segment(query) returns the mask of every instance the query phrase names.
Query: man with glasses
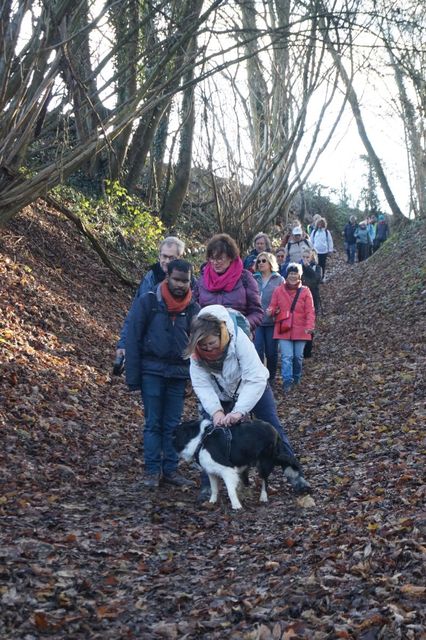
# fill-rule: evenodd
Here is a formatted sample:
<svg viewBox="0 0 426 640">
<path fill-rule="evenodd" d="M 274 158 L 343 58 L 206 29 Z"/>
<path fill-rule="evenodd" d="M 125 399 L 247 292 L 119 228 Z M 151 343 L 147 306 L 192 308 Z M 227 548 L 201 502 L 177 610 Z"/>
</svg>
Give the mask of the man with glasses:
<svg viewBox="0 0 426 640">
<path fill-rule="evenodd" d="M 159 247 L 159 260 L 154 264 L 150 268 L 142 280 L 136 292 L 132 305 L 144 294 L 150 291 L 154 291 L 159 283 L 163 281 L 167 274 L 168 266 L 171 261 L 182 257 L 185 250 L 185 245 L 183 241 L 174 236 L 167 236 L 161 243 Z M 116 349 L 116 358 L 119 359 L 125 356 L 125 345 L 129 318 L 130 310 L 129 310 L 122 327 Z"/>
</svg>

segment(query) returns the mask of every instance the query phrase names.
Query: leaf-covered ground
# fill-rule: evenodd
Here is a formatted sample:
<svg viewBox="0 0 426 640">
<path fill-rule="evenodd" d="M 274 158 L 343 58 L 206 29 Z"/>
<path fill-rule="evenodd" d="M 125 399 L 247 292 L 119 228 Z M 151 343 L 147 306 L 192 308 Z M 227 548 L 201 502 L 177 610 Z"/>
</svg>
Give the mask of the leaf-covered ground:
<svg viewBox="0 0 426 640">
<path fill-rule="evenodd" d="M 234 515 L 225 496 L 215 509 L 197 505 L 196 490 L 184 491 L 169 487 L 149 492 L 141 486 L 140 428 L 143 420 L 138 397 L 127 392 L 122 380 L 111 382 L 110 373 L 116 335 L 131 297 L 101 264 L 75 231 L 53 211 L 28 210 L 4 233 L 0 243 L 0 395 L 1 473 L 0 506 L 0 638 L 31 640 L 44 637 L 63 639 L 246 639 L 426 639 L 425 524 L 425 411 L 424 398 L 426 289 L 424 264 L 425 228 L 418 224 L 387 245 L 366 263 L 348 268 L 340 257 L 333 257 L 331 275 L 322 289 L 325 314 L 320 318 L 313 359 L 307 361 L 302 386 L 285 398 L 278 392 L 279 412 L 314 488 L 314 505 L 296 498 L 278 472 L 273 476 L 269 505 L 259 505 L 255 480 L 243 498 L 245 510 Z M 188 467 L 182 470 L 196 480 L 198 472 Z M 186 416 L 193 414 L 193 401 L 187 402 Z"/>
</svg>

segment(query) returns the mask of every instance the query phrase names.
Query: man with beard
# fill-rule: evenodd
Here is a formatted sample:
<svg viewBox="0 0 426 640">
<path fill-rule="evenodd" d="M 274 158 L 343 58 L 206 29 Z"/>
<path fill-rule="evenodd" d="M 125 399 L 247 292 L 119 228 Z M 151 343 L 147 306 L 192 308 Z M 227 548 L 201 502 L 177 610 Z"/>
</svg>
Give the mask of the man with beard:
<svg viewBox="0 0 426 640">
<path fill-rule="evenodd" d="M 183 354 L 188 344 L 191 322 L 201 308 L 192 298 L 191 284 L 192 264 L 180 259 L 171 261 L 168 265 L 166 278 L 159 284 L 154 292 L 145 293 L 134 302 L 128 318 L 128 326 L 125 345 L 126 353 L 126 382 L 130 390 L 141 390 L 145 419 L 143 440 L 145 473 L 143 482 L 146 487 L 154 488 L 159 486 L 160 481 L 178 486 L 188 486 L 193 483 L 177 472 L 178 457 L 172 442 L 173 433 L 180 421 L 183 410 L 186 383 L 189 379 L 189 361 L 183 358 Z"/>
</svg>

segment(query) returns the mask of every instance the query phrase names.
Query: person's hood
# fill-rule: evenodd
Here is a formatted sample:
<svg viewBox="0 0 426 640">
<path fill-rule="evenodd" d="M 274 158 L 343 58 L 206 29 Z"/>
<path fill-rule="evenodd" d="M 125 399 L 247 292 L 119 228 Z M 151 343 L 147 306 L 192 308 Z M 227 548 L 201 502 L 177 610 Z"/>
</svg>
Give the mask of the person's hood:
<svg viewBox="0 0 426 640">
<path fill-rule="evenodd" d="M 214 304 L 216 305 L 210 305 L 205 307 L 199 312 L 198 317 L 201 317 L 206 314 L 213 315 L 221 321 L 226 322 L 227 329 L 232 336 L 235 332 L 235 326 L 233 320 L 229 314 L 227 309 L 222 305 Z"/>
</svg>

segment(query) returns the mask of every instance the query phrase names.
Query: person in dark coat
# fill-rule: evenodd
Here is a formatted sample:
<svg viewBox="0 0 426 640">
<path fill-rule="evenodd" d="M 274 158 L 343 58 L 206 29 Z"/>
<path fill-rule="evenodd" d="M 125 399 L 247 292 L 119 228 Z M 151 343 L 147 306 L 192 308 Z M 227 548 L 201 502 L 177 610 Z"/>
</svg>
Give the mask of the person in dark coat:
<svg viewBox="0 0 426 640">
<path fill-rule="evenodd" d="M 144 435 L 144 460 L 145 468 L 144 485 L 153 488 L 158 486 L 161 478 L 164 482 L 179 486 L 193 484 L 177 472 L 178 458 L 172 442 L 173 433 L 180 421 L 183 409 L 186 383 L 189 378 L 189 362 L 182 357 L 188 343 L 191 323 L 201 307 L 192 299 L 191 282 L 192 264 L 180 259 L 169 262 L 165 280 L 157 286 L 155 292 L 148 292 L 137 299 L 133 305 L 129 316 L 125 347 L 126 351 L 126 382 L 130 390 L 141 390 L 145 416 Z"/>
<path fill-rule="evenodd" d="M 157 262 L 152 265 L 149 270 L 142 279 L 137 290 L 132 304 L 141 296 L 149 291 L 154 291 L 160 282 L 162 282 L 166 277 L 168 265 L 171 261 L 182 257 L 185 250 L 185 242 L 174 236 L 168 236 L 160 243 L 159 250 L 159 258 Z M 121 327 L 120 336 L 116 348 L 116 356 L 120 357 L 125 355 L 125 345 L 130 309 Z"/>
<path fill-rule="evenodd" d="M 344 228 L 343 232 L 345 249 L 347 254 L 347 264 L 354 264 L 355 260 L 356 249 L 356 245 L 357 239 L 355 233 L 357 229 L 357 224 L 355 216 L 352 215 L 347 223 Z"/>
<path fill-rule="evenodd" d="M 272 249 L 272 245 L 270 239 L 266 234 L 261 232 L 256 235 L 254 239 L 254 247 L 250 253 L 246 256 L 243 262 L 243 267 L 249 271 L 254 272 L 256 259 L 260 252 L 266 251 L 271 253 Z"/>
<path fill-rule="evenodd" d="M 320 290 L 320 285 L 322 277 L 322 270 L 318 263 L 317 253 L 315 249 L 305 249 L 302 253 L 302 261 L 301 261 L 303 273 L 302 274 L 302 284 L 306 286 L 310 289 L 314 303 L 315 313 L 318 315 L 321 309 Z"/>
<path fill-rule="evenodd" d="M 376 230 L 376 234 L 374 242 L 374 250 L 376 250 L 386 241 L 389 236 L 389 227 L 387 223 L 383 214 L 379 214 L 378 219 Z"/>
</svg>

